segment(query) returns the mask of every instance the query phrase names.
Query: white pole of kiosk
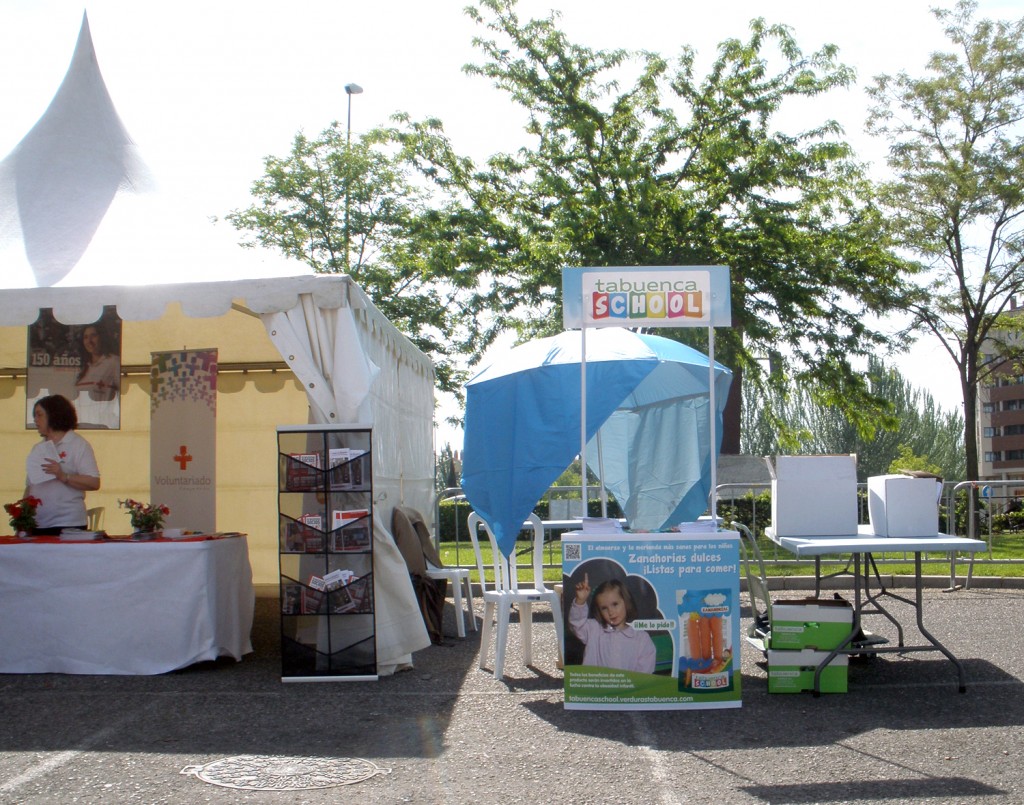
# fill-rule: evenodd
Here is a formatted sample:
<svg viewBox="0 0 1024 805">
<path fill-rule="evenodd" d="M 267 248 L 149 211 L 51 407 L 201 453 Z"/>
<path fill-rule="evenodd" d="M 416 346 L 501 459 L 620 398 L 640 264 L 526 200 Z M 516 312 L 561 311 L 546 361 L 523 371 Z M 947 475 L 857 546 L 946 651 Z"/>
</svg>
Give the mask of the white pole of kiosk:
<svg viewBox="0 0 1024 805">
<path fill-rule="evenodd" d="M 582 506 L 581 517 L 587 517 L 589 512 L 587 473 L 587 458 L 586 447 L 587 443 L 586 420 L 587 413 L 586 394 L 587 385 L 586 360 L 586 326 L 584 322 L 581 327 L 581 358 L 580 362 L 581 374 L 581 448 L 580 452 L 581 472 L 581 484 Z M 605 477 L 600 429 L 595 436 L 598 453 L 598 475 L 600 483 L 599 489 L 602 517 L 607 518 L 607 491 L 604 481 Z"/>
<path fill-rule="evenodd" d="M 709 325 L 708 330 L 709 391 L 709 407 L 710 465 L 710 483 L 709 510 L 711 514 L 713 525 L 717 526 L 717 456 L 716 443 L 717 431 L 716 422 L 717 418 L 716 397 L 715 358 L 715 340 L 714 327 Z"/>
<path fill-rule="evenodd" d="M 586 361 L 586 324 L 584 320 L 581 326 L 581 357 L 580 361 L 581 381 L 581 402 L 580 406 L 581 416 L 580 432 L 581 436 L 580 462 L 581 466 L 581 518 L 587 518 L 588 512 L 587 461 L 586 456 L 587 431 L 586 426 L 587 404 Z"/>
</svg>

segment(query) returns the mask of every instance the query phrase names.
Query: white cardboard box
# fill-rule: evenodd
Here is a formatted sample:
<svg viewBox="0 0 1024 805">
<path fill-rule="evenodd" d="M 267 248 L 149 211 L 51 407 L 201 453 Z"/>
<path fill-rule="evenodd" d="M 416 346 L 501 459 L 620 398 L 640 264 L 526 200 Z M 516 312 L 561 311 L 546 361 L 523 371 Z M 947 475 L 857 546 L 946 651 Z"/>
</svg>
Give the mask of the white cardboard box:
<svg viewBox="0 0 1024 805">
<path fill-rule="evenodd" d="M 941 486 L 934 478 L 917 478 L 904 475 L 894 474 L 869 477 L 867 482 L 869 519 L 875 535 L 890 537 L 905 537 L 934 536 L 938 531 L 938 500 Z"/>
<path fill-rule="evenodd" d="M 844 455 L 792 456 L 778 455 L 774 460 L 766 459 L 772 476 L 772 524 L 777 536 L 836 536 L 857 534 L 857 498 L 856 454 Z"/>
</svg>

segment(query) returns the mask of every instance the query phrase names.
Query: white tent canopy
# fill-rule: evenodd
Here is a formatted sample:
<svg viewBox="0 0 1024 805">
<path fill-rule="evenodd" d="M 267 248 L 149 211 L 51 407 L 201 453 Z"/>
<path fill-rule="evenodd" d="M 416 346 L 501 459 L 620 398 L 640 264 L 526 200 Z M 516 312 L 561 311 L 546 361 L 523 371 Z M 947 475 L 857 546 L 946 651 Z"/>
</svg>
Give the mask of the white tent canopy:
<svg viewBox="0 0 1024 805">
<path fill-rule="evenodd" d="M 237 233 L 227 225 L 216 226 L 192 209 L 186 200 L 163 195 L 118 115 L 101 75 L 87 20 L 84 16 L 79 37 L 66 77 L 43 115 L 0 165 L 0 283 L 5 287 L 107 284 L 113 276 L 121 285 L 242 277 L 288 276 L 309 272 L 309 267 L 266 249 L 245 249 L 237 243 Z"/>
<path fill-rule="evenodd" d="M 313 276 L 306 266 L 269 252 L 218 243 L 212 224 L 189 218 L 186 205 L 161 197 L 119 118 L 101 77 L 86 19 L 66 76 L 44 116 L 0 164 L 0 293 L 0 328 L 31 325 L 46 307 L 65 325 L 97 322 L 106 306 L 113 305 L 126 322 L 160 322 L 174 302 L 187 317 L 208 318 L 249 313 L 261 319 L 269 337 L 309 397 L 309 422 L 339 424 L 360 422 L 374 425 L 375 572 L 378 666 L 381 674 L 410 659 L 411 652 L 430 645 L 405 566 L 388 530 L 391 506 L 405 504 L 425 511 L 433 498 L 433 367 L 430 361 L 381 314 L 348 276 Z M 277 543 L 277 520 L 266 523 L 265 536 Z M 10 384 L 9 397 L 19 388 L 14 371 L 0 382 Z M 151 350 L 177 348 L 179 344 L 145 344 Z M 274 487 L 259 491 L 274 500 Z M 230 467 L 231 454 L 221 460 Z"/>
</svg>

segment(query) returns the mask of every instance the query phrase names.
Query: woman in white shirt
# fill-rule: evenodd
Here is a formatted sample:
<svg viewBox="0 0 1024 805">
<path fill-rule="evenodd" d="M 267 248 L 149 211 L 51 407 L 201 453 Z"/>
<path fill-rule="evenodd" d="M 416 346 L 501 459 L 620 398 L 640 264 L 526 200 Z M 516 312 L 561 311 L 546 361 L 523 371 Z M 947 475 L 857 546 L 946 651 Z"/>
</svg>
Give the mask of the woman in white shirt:
<svg viewBox="0 0 1024 805">
<path fill-rule="evenodd" d="M 43 440 L 33 447 L 26 462 L 27 476 L 25 496 L 31 495 L 42 501 L 36 512 L 36 528 L 32 531 L 36 535 L 58 535 L 63 528 L 85 528 L 87 523 L 85 492 L 100 489 L 100 475 L 92 447 L 86 440 L 75 432 L 78 423 L 76 410 L 71 402 L 61 395 L 51 395 L 36 401 L 33 410 L 34 423 Z"/>
</svg>

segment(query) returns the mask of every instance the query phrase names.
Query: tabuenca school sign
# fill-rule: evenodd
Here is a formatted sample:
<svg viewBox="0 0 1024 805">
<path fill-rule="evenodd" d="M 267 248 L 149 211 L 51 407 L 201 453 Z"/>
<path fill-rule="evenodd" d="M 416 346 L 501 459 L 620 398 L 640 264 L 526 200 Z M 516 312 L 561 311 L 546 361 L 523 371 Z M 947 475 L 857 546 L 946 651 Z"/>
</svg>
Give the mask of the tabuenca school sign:
<svg viewBox="0 0 1024 805">
<path fill-rule="evenodd" d="M 728 268 L 719 266 L 694 267 L 591 267 L 563 269 L 563 324 L 568 329 L 584 327 L 694 327 L 731 326 L 731 314 Z"/>
</svg>

